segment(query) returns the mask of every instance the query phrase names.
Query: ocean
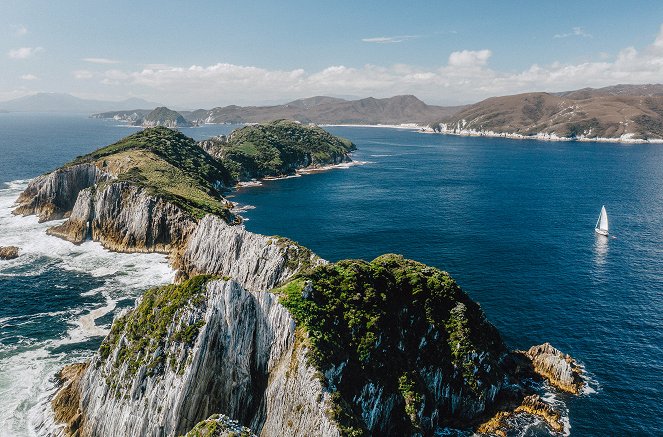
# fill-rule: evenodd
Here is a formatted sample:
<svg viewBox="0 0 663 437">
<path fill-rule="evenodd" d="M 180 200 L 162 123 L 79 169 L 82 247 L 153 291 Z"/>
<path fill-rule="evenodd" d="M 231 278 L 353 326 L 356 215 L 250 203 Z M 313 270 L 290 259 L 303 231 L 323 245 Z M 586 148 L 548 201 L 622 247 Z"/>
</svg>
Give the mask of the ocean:
<svg viewBox="0 0 663 437">
<path fill-rule="evenodd" d="M 445 136 L 386 128 L 326 127 L 330 132 L 349 138 L 359 146 L 353 157 L 359 165 L 275 181 L 234 191 L 232 200 L 241 204 L 249 231 L 290 237 L 331 261 L 347 258 L 371 259 L 389 251 L 447 270 L 481 307 L 512 349 L 522 349 L 547 341 L 582 362 L 590 384 L 581 396 L 556 395 L 552 400 L 563 406 L 571 435 L 663 435 L 663 231 L 663 145 L 557 142 Z M 91 242 L 76 246 L 43 234 L 48 224 L 39 224 L 34 217 L 21 218 L 10 215 L 11 205 L 29 179 L 130 133 L 134 129 L 79 115 L 0 114 L 0 245 L 16 244 L 24 250 L 17 260 L 0 262 L 0 435 L 34 435 L 45 420 L 44 405 L 54 385 L 53 375 L 62 364 L 87 358 L 99 344 L 114 315 L 130 306 L 143 289 L 172 280 L 173 274 L 161 254 L 113 254 Z M 181 130 L 197 139 L 230 132 L 235 126 L 212 125 Z M 606 205 L 611 227 L 611 238 L 598 237 L 592 231 L 602 205 Z M 532 423 L 518 435 L 548 435 L 540 424 Z"/>
</svg>

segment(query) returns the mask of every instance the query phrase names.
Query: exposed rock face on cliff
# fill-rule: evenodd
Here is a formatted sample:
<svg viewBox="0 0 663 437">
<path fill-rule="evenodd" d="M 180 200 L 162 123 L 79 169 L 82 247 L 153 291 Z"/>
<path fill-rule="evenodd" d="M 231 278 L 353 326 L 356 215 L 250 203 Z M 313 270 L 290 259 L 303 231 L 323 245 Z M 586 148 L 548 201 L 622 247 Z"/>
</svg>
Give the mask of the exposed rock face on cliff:
<svg viewBox="0 0 663 437">
<path fill-rule="evenodd" d="M 351 260 L 320 266 L 275 291 L 300 325 L 307 331 L 311 346 L 313 363 L 325 376 L 325 382 L 333 394 L 336 407 L 333 414 L 344 434 L 403 435 L 422 433 L 429 435 L 441 427 L 469 422 L 483 413 L 493 402 L 503 383 L 504 375 L 500 362 L 507 351 L 496 329 L 486 321 L 480 307 L 467 296 L 445 272 L 395 255 L 384 255 L 370 262 Z"/>
<path fill-rule="evenodd" d="M 185 437 L 256 437 L 249 428 L 242 426 L 237 421 L 230 419 L 228 416 L 216 414 L 206 420 L 198 423 L 192 430 L 187 433 Z"/>
<path fill-rule="evenodd" d="M 78 363 L 66 366 L 56 375 L 62 384 L 62 388 L 58 392 L 51 402 L 54 413 L 54 420 L 65 424 L 63 431 L 67 435 L 74 434 L 80 427 L 83 417 L 80 405 L 80 383 L 83 373 L 87 370 L 88 364 Z"/>
<path fill-rule="evenodd" d="M 182 276 L 193 276 L 199 274 L 211 274 L 231 277 L 241 283 L 246 289 L 254 291 L 271 289 L 285 281 L 297 272 L 325 262 L 309 250 L 287 239 L 279 237 L 269 237 L 249 232 L 242 226 L 230 226 L 218 218 L 210 215 L 205 217 L 199 224 L 188 240 L 186 245 L 175 264 Z"/>
<path fill-rule="evenodd" d="M 101 184 L 81 191 L 68 220 L 62 224 L 49 229 L 48 233 L 79 244 L 88 238 L 100 242 L 107 248 L 117 251 L 153 251 L 166 253 L 183 244 L 196 225 L 196 221 L 193 216 L 177 206 L 159 197 L 148 194 L 144 188 L 125 182 L 114 182 Z"/>
<path fill-rule="evenodd" d="M 336 426 L 325 414 L 331 403 L 314 368 L 308 362 L 306 345 L 296 340 L 295 323 L 287 310 L 280 305 L 273 294 L 248 292 L 235 281 L 213 281 L 206 284 L 206 279 L 197 277 L 178 286 L 169 286 L 146 293 L 136 309 L 116 321 L 111 332 L 80 381 L 80 390 L 83 415 L 79 429 L 80 435 L 124 436 L 129 435 L 181 435 L 212 414 L 222 412 L 264 435 L 310 435 L 339 436 Z"/>
<path fill-rule="evenodd" d="M 40 222 L 64 218 L 69 214 L 75 204 L 79 192 L 98 183 L 109 179 L 110 175 L 91 163 L 63 167 L 51 173 L 40 176 L 32 180 L 26 189 L 19 197 L 17 201 L 18 205 L 14 212 L 21 215 L 37 215 Z"/>
<path fill-rule="evenodd" d="M 143 296 L 136 309 L 118 319 L 80 381 L 82 415 L 80 435 L 177 435 L 188 431 L 214 413 L 226 414 L 263 436 L 302 435 L 389 435 L 430 434 L 440 426 L 463 423 L 480 415 L 492 404 L 505 378 L 499 362 L 507 351 L 494 327 L 486 321 L 478 305 L 472 302 L 444 272 L 390 254 L 371 262 L 347 261 L 332 265 L 322 264 L 272 292 L 248 291 L 234 279 L 209 281 L 207 276 L 196 276 L 179 285 L 150 290 Z"/>
</svg>

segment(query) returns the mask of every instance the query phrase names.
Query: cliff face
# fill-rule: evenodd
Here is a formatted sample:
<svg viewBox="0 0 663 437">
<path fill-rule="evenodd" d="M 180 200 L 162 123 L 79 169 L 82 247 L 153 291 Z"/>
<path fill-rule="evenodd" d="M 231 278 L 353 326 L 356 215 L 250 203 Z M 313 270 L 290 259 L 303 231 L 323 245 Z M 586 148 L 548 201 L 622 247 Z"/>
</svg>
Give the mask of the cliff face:
<svg viewBox="0 0 663 437">
<path fill-rule="evenodd" d="M 79 194 L 71 212 L 69 219 L 63 224 L 50 228 L 48 233 L 79 244 L 88 238 L 100 242 L 106 247 L 112 250 L 127 252 L 169 252 L 172 248 L 181 246 L 195 227 L 196 221 L 191 215 L 171 203 L 147 193 L 145 189 L 126 182 L 115 182 L 102 184 L 82 190 Z"/>
<path fill-rule="evenodd" d="M 195 276 L 180 284 L 148 290 L 135 309 L 117 319 L 86 371 L 68 387 L 79 387 L 80 409 L 56 410 L 56 417 L 78 426 L 79 435 L 181 435 L 214 414 L 225 414 L 262 436 L 305 435 L 388 435 L 431 434 L 439 427 L 471 420 L 482 414 L 494 401 L 504 378 L 499 359 L 507 352 L 495 329 L 484 320 L 481 312 L 443 272 L 391 255 L 372 262 L 373 274 L 365 270 L 369 264 L 355 261 L 333 265 L 321 264 L 272 292 L 249 291 L 237 280 Z M 265 252 L 251 253 L 240 246 L 225 246 L 239 256 L 229 263 L 240 262 L 250 267 L 266 262 Z M 272 273 L 258 282 L 248 282 L 252 288 L 278 279 Z M 207 218 L 200 228 L 207 231 L 215 224 Z M 244 243 L 262 244 L 248 233 Z M 207 234 L 209 238 L 224 238 L 222 234 Z M 348 281 L 337 281 L 339 271 Z"/>
<path fill-rule="evenodd" d="M 37 215 L 40 222 L 64 218 L 72 209 L 77 199 L 78 193 L 82 190 L 92 186 L 99 182 L 110 179 L 110 175 L 91 163 L 62 167 L 51 173 L 37 177 L 29 183 L 27 188 L 19 197 L 17 201 L 18 205 L 13 213 L 23 215 Z"/>
<path fill-rule="evenodd" d="M 199 274 L 209 274 L 231 277 L 241 283 L 246 289 L 255 291 L 272 289 L 299 271 L 325 262 L 309 250 L 287 239 L 279 237 L 269 237 L 249 232 L 242 226 L 231 226 L 217 217 L 207 215 L 199 224 L 189 238 L 183 251 L 179 254 L 175 264 L 182 276 L 193 276 Z"/>
<path fill-rule="evenodd" d="M 296 337 L 295 324 L 289 313 L 271 293 L 249 292 L 235 281 L 216 280 L 201 286 L 185 282 L 181 287 L 200 287 L 180 302 L 165 327 L 145 344 L 142 336 L 131 335 L 136 323 L 150 320 L 148 313 L 163 311 L 179 296 L 178 291 L 167 287 L 153 294 L 146 295 L 136 310 L 116 321 L 112 331 L 80 381 L 81 403 L 84 409 L 79 431 L 81 435 L 123 436 L 128 435 L 182 435 L 212 414 L 221 412 L 236 419 L 262 435 L 308 435 L 337 436 L 339 432 L 324 412 L 329 406 L 329 395 L 325 393 L 314 368 L 307 364 L 307 349 Z M 197 333 L 182 333 L 183 327 L 198 326 Z"/>
</svg>

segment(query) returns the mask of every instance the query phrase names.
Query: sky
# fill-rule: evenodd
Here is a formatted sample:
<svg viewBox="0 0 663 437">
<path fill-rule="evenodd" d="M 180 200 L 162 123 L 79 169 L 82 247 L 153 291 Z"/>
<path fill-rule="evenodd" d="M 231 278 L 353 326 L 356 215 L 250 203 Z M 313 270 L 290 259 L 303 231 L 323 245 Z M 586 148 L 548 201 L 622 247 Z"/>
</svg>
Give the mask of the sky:
<svg viewBox="0 0 663 437">
<path fill-rule="evenodd" d="M 84 98 L 115 100 L 136 97 L 182 109 L 208 108 L 233 104 L 245 105 L 282 103 L 299 98 L 322 95 L 356 98 L 413 94 L 430 104 L 451 105 L 471 103 L 493 96 L 535 91 L 561 91 L 626 83 L 663 83 L 663 1 L 570 1 L 410 1 L 287 1 L 192 1 L 0 0 L 0 102 L 38 92 L 68 93 Z"/>
</svg>

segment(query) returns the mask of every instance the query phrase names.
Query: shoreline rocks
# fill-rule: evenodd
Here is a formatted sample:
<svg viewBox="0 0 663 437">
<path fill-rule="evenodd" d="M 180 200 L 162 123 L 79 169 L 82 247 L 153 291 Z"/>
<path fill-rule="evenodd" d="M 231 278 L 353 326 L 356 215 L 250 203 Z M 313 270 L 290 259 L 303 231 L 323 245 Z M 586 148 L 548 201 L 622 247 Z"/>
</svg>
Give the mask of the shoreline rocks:
<svg viewBox="0 0 663 437">
<path fill-rule="evenodd" d="M 581 377 L 582 373 L 582 369 L 572 357 L 563 353 L 547 342 L 541 345 L 533 346 L 526 352 L 517 351 L 531 360 L 534 372 L 547 380 L 552 385 L 562 391 L 573 394 L 579 394 L 585 384 Z"/>
<path fill-rule="evenodd" d="M 19 248 L 15 246 L 0 246 L 0 260 L 9 260 L 17 258 L 19 255 Z"/>
</svg>

